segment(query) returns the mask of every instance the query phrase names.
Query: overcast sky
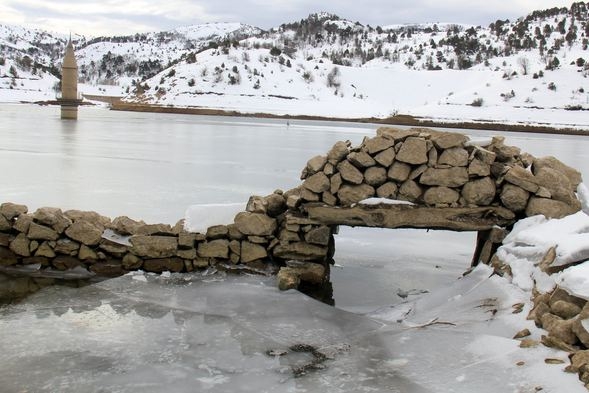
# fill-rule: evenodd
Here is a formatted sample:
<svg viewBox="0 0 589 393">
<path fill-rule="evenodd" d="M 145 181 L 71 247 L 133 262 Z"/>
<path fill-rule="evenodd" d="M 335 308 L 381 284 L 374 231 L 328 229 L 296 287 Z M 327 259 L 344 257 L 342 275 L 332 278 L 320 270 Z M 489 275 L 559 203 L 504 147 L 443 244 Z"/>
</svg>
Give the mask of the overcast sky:
<svg viewBox="0 0 589 393">
<path fill-rule="evenodd" d="M 552 0 L 414 0 L 410 1 L 390 0 L 245 0 L 238 1 L 228 0 L 0 0 L 0 23 L 20 25 L 65 33 L 70 32 L 86 35 L 122 35 L 142 32 L 168 30 L 180 26 L 213 22 L 240 22 L 266 29 L 304 18 L 311 13 L 325 11 L 336 14 L 343 18 L 374 26 L 400 23 L 445 22 L 486 25 L 498 19 L 515 19 L 534 10 L 571 5 L 572 1 Z"/>
</svg>

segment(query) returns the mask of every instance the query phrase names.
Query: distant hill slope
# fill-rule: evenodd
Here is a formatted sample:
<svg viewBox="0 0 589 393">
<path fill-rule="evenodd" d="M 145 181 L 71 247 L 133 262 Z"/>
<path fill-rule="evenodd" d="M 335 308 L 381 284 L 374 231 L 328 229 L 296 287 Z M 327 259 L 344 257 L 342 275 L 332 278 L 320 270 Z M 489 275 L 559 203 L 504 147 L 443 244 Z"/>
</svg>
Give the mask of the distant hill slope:
<svg viewBox="0 0 589 393">
<path fill-rule="evenodd" d="M 87 38 L 75 37 L 81 82 L 113 93 L 126 95 L 125 100 L 130 102 L 180 106 L 198 106 L 254 112 L 330 115 L 336 117 L 385 117 L 400 112 L 424 116 L 492 118 L 507 108 L 513 113 L 526 109 L 589 110 L 589 40 L 588 3 L 578 2 L 569 7 L 536 11 L 515 21 L 497 20 L 486 26 L 435 24 L 371 26 L 342 19 L 333 14 L 321 13 L 265 31 L 243 24 L 223 23 L 188 26 L 165 32 L 138 34 L 132 36 Z M 17 27 L 0 26 L 0 99 L 39 85 L 39 91 L 58 82 L 61 54 L 67 38 Z"/>
</svg>

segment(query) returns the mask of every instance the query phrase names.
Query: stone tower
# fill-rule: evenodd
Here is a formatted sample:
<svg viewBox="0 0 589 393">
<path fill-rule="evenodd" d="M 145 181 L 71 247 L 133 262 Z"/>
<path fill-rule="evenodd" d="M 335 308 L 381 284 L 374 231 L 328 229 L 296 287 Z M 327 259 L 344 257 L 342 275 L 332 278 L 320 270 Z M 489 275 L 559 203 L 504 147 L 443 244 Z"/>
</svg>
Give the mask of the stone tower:
<svg viewBox="0 0 589 393">
<path fill-rule="evenodd" d="M 64 56 L 62 68 L 61 96 L 58 100 L 61 106 L 61 119 L 77 119 L 78 107 L 81 101 L 78 97 L 78 91 L 77 87 L 78 79 L 78 69 L 75 57 L 73 45 L 70 37 Z"/>
</svg>

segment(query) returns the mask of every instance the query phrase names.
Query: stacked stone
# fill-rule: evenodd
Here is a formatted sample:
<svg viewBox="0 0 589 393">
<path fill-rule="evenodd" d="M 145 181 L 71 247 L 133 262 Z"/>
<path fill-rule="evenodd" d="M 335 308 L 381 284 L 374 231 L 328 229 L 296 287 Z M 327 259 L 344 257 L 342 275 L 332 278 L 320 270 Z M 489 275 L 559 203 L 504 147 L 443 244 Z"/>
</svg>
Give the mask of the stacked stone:
<svg viewBox="0 0 589 393">
<path fill-rule="evenodd" d="M 469 138 L 463 134 L 441 132 L 425 129 L 412 129 L 406 130 L 384 127 L 378 130 L 375 138 L 365 139 L 358 148 L 351 148 L 349 142 L 337 142 L 326 156 L 318 156 L 309 160 L 301 175 L 303 183 L 298 189 L 298 195 L 303 202 L 321 202 L 330 206 L 346 207 L 370 197 L 377 197 L 402 200 L 433 207 L 503 206 L 521 215 L 544 214 L 549 217 L 561 217 L 578 211 L 581 207 L 574 193 L 581 180 L 580 173 L 551 157 L 537 159 L 515 147 L 504 145 L 503 138 L 495 138 L 485 146 L 469 142 Z"/>
<path fill-rule="evenodd" d="M 589 318 L 589 303 L 584 299 L 571 295 L 562 289 L 558 288 L 553 292 L 536 296 L 534 300 L 534 306 L 527 319 L 534 320 L 537 326 L 546 330 L 549 334 L 541 337 L 543 345 L 563 350 L 570 353 L 571 364 L 565 369 L 570 372 L 578 373 L 581 380 L 589 387 L 589 332 L 586 326 L 581 322 Z M 523 338 L 522 346 L 527 346 L 535 344 L 522 334 L 519 338 Z"/>
</svg>

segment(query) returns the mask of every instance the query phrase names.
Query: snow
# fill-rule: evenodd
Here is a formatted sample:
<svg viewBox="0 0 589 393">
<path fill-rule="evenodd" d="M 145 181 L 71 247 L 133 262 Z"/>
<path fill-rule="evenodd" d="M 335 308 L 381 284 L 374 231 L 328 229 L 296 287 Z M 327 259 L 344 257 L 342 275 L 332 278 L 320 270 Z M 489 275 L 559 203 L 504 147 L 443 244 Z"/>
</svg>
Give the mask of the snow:
<svg viewBox="0 0 589 393">
<path fill-rule="evenodd" d="M 357 203 L 360 205 L 382 205 L 380 204 L 389 205 L 414 205 L 414 203 L 407 201 L 400 200 L 396 200 L 385 198 L 371 197 L 373 198 L 367 198 Z"/>
<path fill-rule="evenodd" d="M 192 205 L 187 208 L 185 216 L 184 229 L 189 232 L 206 233 L 207 228 L 216 225 L 227 225 L 232 224 L 237 213 L 245 211 L 245 203 L 224 203 L 222 204 L 204 204 Z"/>
</svg>

